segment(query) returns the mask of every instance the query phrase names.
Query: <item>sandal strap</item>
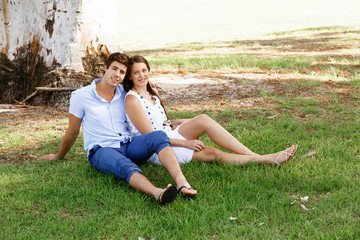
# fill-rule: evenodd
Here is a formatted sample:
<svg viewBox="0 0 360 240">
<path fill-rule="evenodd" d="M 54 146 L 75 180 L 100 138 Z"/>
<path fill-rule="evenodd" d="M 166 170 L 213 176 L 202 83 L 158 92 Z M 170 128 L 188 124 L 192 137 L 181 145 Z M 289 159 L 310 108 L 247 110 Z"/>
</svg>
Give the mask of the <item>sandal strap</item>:
<svg viewBox="0 0 360 240">
<path fill-rule="evenodd" d="M 277 160 L 279 159 L 279 158 L 283 153 L 287 155 L 286 157 L 290 156 L 290 157 L 294 155 L 291 153 L 289 153 L 285 151 L 281 151 L 280 153 L 274 161 L 273 164 L 275 164 L 280 165 Z M 285 162 L 289 159 L 287 158 Z"/>
<path fill-rule="evenodd" d="M 181 186 L 177 191 L 179 194 L 183 188 L 185 188 L 189 190 L 193 190 L 193 188 L 191 187 Z"/>
</svg>

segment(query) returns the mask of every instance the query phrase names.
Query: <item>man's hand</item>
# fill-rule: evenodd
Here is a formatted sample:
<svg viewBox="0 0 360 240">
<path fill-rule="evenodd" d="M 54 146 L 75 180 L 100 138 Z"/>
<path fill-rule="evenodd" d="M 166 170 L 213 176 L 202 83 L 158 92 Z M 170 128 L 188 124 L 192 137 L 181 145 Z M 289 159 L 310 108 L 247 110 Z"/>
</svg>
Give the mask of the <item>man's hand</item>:
<svg viewBox="0 0 360 240">
<path fill-rule="evenodd" d="M 81 118 L 78 118 L 71 114 L 69 114 L 69 125 L 67 130 L 62 140 L 60 148 L 57 154 L 52 154 L 44 155 L 39 158 L 41 160 L 47 160 L 51 161 L 60 159 L 64 158 L 66 154 L 70 149 L 74 143 L 78 135 L 82 120 Z"/>
<path fill-rule="evenodd" d="M 39 158 L 41 160 L 47 160 L 51 161 L 54 160 L 58 160 L 57 156 L 54 154 L 47 154 L 49 155 L 44 155 Z"/>
</svg>

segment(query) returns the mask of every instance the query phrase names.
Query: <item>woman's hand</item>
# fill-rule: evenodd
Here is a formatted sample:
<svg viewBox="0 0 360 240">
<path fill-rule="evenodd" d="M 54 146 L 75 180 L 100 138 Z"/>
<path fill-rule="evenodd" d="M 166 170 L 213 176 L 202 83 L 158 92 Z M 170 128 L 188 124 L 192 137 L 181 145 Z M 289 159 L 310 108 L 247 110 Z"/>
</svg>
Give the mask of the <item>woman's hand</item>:
<svg viewBox="0 0 360 240">
<path fill-rule="evenodd" d="M 184 147 L 195 150 L 196 151 L 201 151 L 205 146 L 203 142 L 199 140 L 186 140 L 184 145 L 185 145 Z"/>
</svg>

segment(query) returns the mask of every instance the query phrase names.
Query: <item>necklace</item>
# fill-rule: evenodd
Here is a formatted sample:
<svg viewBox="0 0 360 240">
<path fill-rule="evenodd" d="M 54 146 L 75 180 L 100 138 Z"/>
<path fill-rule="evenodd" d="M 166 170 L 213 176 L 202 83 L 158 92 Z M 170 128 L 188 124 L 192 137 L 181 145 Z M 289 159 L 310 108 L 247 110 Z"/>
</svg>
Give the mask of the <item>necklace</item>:
<svg viewBox="0 0 360 240">
<path fill-rule="evenodd" d="M 155 100 L 154 96 L 150 96 L 152 95 L 150 93 L 146 94 L 149 95 L 151 98 L 151 100 Z M 144 97 L 142 96 L 143 95 L 138 92 L 138 94 L 142 100 Z"/>
</svg>

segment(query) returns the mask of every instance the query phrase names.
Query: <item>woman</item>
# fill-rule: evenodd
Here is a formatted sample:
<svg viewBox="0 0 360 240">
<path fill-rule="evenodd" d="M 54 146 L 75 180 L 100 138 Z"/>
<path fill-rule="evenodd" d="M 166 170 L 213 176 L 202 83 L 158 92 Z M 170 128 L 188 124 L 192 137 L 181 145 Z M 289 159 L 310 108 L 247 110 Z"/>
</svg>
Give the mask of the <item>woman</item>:
<svg viewBox="0 0 360 240">
<path fill-rule="evenodd" d="M 125 111 L 127 115 L 127 120 L 132 134 L 137 135 L 145 134 L 157 130 L 161 130 L 167 133 L 170 139 L 171 144 L 180 164 L 192 161 L 203 161 L 208 162 L 215 161 L 219 161 L 230 164 L 238 164 L 243 165 L 249 162 L 282 164 L 290 159 L 294 154 L 297 149 L 297 144 L 279 152 L 265 155 L 260 155 L 253 152 L 246 147 L 215 121 L 206 115 L 202 114 L 191 119 L 182 120 L 168 121 L 166 113 L 158 94 L 151 86 L 149 82 L 150 67 L 146 59 L 141 56 L 137 55 L 130 58 L 130 64 L 127 75 L 123 82 L 124 88 L 127 93 L 125 101 Z M 205 132 L 214 143 L 233 152 L 233 153 L 224 152 L 214 147 L 204 146 L 203 142 L 197 139 Z M 157 164 L 160 164 L 157 156 L 153 155 L 149 160 Z"/>
</svg>

